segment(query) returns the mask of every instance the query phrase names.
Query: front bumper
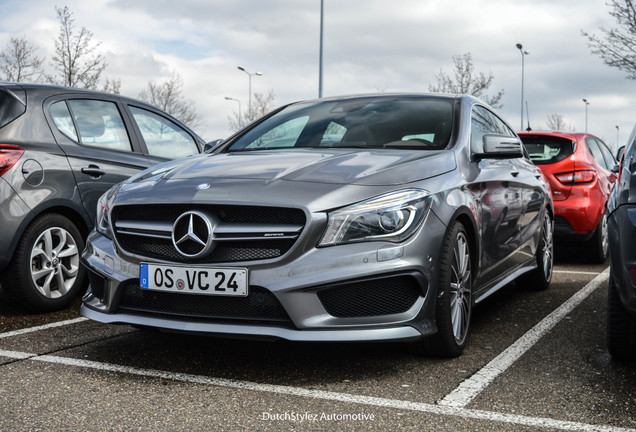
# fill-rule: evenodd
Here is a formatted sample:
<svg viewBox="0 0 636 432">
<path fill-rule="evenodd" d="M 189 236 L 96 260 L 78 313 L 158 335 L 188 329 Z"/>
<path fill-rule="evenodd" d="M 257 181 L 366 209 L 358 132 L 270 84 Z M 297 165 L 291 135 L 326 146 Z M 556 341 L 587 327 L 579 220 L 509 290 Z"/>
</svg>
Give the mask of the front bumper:
<svg viewBox="0 0 636 432">
<path fill-rule="evenodd" d="M 139 289 L 139 259 L 120 255 L 114 250 L 112 241 L 94 232 L 89 236 L 82 260 L 89 270 L 90 286 L 83 300 L 81 315 L 100 322 L 152 327 L 169 331 L 256 338 L 279 338 L 296 341 L 400 341 L 414 340 L 435 332 L 436 265 L 445 227 L 431 211 L 423 227 L 413 237 L 401 244 L 372 242 L 311 249 L 302 253 L 290 251 L 290 256 L 255 264 L 233 263 L 249 269 L 249 291 L 255 295 L 238 306 L 231 300 L 220 300 L 215 296 L 195 296 L 176 292 L 171 298 L 155 300 L 153 293 Z M 282 309 L 274 317 L 254 315 L 255 302 Z M 412 295 L 407 303 L 391 304 L 392 296 Z M 191 305 L 186 308 L 167 310 L 185 298 Z M 128 299 L 141 295 L 149 298 L 132 306 Z M 248 317 L 227 311 L 249 309 Z"/>
</svg>

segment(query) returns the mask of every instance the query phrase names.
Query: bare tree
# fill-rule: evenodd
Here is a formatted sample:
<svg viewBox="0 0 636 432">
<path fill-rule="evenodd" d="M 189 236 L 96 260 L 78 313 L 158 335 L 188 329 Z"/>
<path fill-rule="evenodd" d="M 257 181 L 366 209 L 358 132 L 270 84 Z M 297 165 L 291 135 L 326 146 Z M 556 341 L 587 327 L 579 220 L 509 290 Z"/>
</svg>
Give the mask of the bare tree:
<svg viewBox="0 0 636 432">
<path fill-rule="evenodd" d="M 492 72 L 487 75 L 483 73 L 477 73 L 474 68 L 471 53 L 466 53 L 462 55 L 457 55 L 452 57 L 454 64 L 454 72 L 452 76 L 441 70 L 436 77 L 437 81 L 437 85 L 429 85 L 429 91 L 434 92 L 460 94 L 469 94 L 480 98 L 495 108 L 501 108 L 500 101 L 504 91 L 502 90 L 490 97 L 483 93 L 489 89 L 494 79 Z"/>
<path fill-rule="evenodd" d="M 114 94 L 120 94 L 121 92 L 121 79 L 118 78 L 114 79 L 106 78 L 105 82 L 102 88 L 102 91 Z"/>
<path fill-rule="evenodd" d="M 1 78 L 6 81 L 25 82 L 37 82 L 41 81 L 43 75 L 42 68 L 43 58 L 37 56 L 37 47 L 33 45 L 23 37 L 11 37 L 8 45 L 4 51 L 0 52 L 0 68 Z"/>
<path fill-rule="evenodd" d="M 92 43 L 93 33 L 83 26 L 77 33 L 75 29 L 74 20 L 68 6 L 61 8 L 55 7 L 60 24 L 60 29 L 58 37 L 55 41 L 55 53 L 52 59 L 52 64 L 59 75 L 49 78 L 52 82 L 67 86 L 77 87 L 81 86 L 91 89 L 96 89 L 101 75 L 107 65 L 105 58 L 96 51 L 100 43 Z"/>
<path fill-rule="evenodd" d="M 564 131 L 571 132 L 575 130 L 574 126 L 566 122 L 564 118 L 561 114 L 553 113 L 549 115 L 548 114 L 546 123 L 547 129 L 557 131 Z"/>
<path fill-rule="evenodd" d="M 632 0 L 611 0 L 606 4 L 611 8 L 610 15 L 616 19 L 618 26 L 609 30 L 601 28 L 602 37 L 582 31 L 582 35 L 588 39 L 588 44 L 592 53 L 597 55 L 608 65 L 619 69 L 627 73 L 627 79 L 636 79 L 636 9 Z"/>
<path fill-rule="evenodd" d="M 257 119 L 271 112 L 274 106 L 275 95 L 273 89 L 270 89 L 268 93 L 264 94 L 260 93 L 254 93 L 252 104 L 252 115 L 253 119 Z M 249 112 L 244 112 L 240 114 L 236 111 L 230 116 L 228 116 L 228 124 L 231 131 L 236 131 L 250 123 Z"/>
<path fill-rule="evenodd" d="M 171 77 L 161 83 L 157 83 L 153 81 L 149 81 L 146 88 L 139 93 L 139 98 L 164 111 L 170 114 L 191 128 L 195 129 L 202 126 L 203 122 L 200 116 L 197 112 L 193 101 L 185 99 L 182 93 L 183 89 L 183 81 L 180 75 L 173 71 Z"/>
</svg>

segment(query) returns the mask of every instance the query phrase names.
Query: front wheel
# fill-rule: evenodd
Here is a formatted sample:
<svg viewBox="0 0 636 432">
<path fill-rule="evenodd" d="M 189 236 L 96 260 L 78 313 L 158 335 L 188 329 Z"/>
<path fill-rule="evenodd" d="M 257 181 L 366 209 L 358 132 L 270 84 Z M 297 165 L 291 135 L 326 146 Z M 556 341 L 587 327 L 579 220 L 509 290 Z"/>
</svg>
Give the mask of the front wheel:
<svg viewBox="0 0 636 432">
<path fill-rule="evenodd" d="M 84 247 L 84 241 L 78 228 L 67 218 L 58 214 L 46 214 L 34 220 L 25 231 L 18 244 L 9 267 L 3 274 L 1 280 L 2 286 L 15 301 L 32 312 L 48 312 L 64 308 L 79 294 L 85 284 L 85 269 L 80 266 L 80 254 Z"/>
<path fill-rule="evenodd" d="M 428 355 L 443 357 L 456 357 L 462 353 L 467 341 L 470 328 L 473 302 L 472 293 L 471 253 L 467 234 L 462 224 L 457 221 L 451 227 L 445 237 L 440 256 L 438 282 L 438 296 L 436 304 L 436 315 L 437 333 L 419 342 L 421 351 Z"/>
<path fill-rule="evenodd" d="M 609 242 L 608 221 L 607 210 L 605 210 L 601 218 L 594 234 L 590 242 L 593 263 L 604 263 L 607 259 L 609 255 Z"/>
</svg>

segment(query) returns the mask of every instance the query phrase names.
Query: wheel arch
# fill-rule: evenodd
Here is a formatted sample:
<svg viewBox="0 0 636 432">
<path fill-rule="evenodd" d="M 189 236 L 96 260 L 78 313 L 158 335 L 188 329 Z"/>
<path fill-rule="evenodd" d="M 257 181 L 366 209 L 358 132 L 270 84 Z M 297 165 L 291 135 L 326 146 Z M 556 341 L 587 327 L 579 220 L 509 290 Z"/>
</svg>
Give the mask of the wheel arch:
<svg viewBox="0 0 636 432">
<path fill-rule="evenodd" d="M 0 271 L 4 271 L 11 261 L 16 249 L 26 230 L 37 218 L 47 214 L 59 214 L 69 219 L 78 229 L 84 241 L 90 232 L 93 226 L 83 210 L 75 208 L 63 202 L 57 202 L 51 201 L 44 205 L 33 209 L 23 220 L 20 224 L 16 232 L 8 246 L 9 253 L 7 262 L 0 268 Z"/>
</svg>

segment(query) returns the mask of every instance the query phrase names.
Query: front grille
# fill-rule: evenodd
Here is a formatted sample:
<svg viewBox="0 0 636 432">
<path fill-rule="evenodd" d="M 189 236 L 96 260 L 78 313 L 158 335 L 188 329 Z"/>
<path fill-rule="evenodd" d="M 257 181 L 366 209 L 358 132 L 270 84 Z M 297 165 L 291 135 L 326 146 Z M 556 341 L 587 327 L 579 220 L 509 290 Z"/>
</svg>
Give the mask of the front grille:
<svg viewBox="0 0 636 432">
<path fill-rule="evenodd" d="M 388 315 L 406 312 L 413 306 L 419 297 L 423 295 L 422 289 L 417 279 L 410 275 L 398 275 L 340 284 L 321 289 L 317 294 L 321 302 L 329 314 L 335 317 L 346 318 Z"/>
<path fill-rule="evenodd" d="M 234 297 L 188 294 L 146 290 L 139 287 L 138 281 L 129 281 L 124 288 L 119 304 L 118 309 L 122 311 L 126 310 L 146 313 L 212 320 L 263 322 L 292 325 L 289 317 L 276 297 L 267 289 L 256 286 L 249 286 L 248 297 Z"/>
<path fill-rule="evenodd" d="M 306 221 L 305 214 L 301 209 L 251 206 L 205 205 L 135 205 L 115 207 L 112 211 L 112 221 L 117 242 L 125 252 L 153 259 L 196 264 L 248 261 L 272 259 L 282 256 L 292 248 L 304 227 Z M 184 256 L 175 247 L 171 237 L 173 226 L 178 218 L 188 211 L 202 212 L 214 222 L 214 244 L 210 252 L 203 256 L 195 257 Z"/>
</svg>

